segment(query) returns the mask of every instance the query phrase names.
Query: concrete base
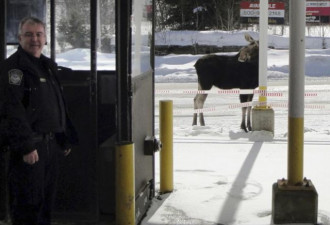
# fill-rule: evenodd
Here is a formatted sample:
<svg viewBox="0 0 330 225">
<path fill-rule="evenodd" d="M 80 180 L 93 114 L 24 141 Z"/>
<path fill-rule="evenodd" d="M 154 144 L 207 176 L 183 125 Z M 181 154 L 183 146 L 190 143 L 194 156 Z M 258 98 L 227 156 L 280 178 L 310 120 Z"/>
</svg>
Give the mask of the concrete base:
<svg viewBox="0 0 330 225">
<path fill-rule="evenodd" d="M 308 223 L 317 224 L 318 204 L 318 195 L 313 185 L 310 180 L 305 180 L 303 185 L 299 186 L 290 186 L 286 184 L 286 181 L 281 180 L 274 184 L 273 185 L 272 208 L 272 216 L 274 224 L 304 223 Z"/>
<path fill-rule="evenodd" d="M 274 134 L 274 110 L 271 108 L 262 108 L 254 107 L 252 110 L 252 131 L 259 131 L 263 130 L 271 132 Z"/>
</svg>

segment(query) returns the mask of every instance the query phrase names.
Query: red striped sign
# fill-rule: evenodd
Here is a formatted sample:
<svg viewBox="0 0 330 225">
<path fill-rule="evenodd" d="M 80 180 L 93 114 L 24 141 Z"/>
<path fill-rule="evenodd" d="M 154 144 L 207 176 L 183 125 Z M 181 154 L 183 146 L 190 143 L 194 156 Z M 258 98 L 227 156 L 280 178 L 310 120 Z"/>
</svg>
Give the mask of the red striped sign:
<svg viewBox="0 0 330 225">
<path fill-rule="evenodd" d="M 330 1 L 307 1 L 306 4 L 306 15 L 309 16 L 330 16 Z"/>
<path fill-rule="evenodd" d="M 255 2 L 243 1 L 240 4 L 240 13 L 241 23 L 246 23 L 250 24 L 259 23 L 259 14 L 260 16 L 259 7 L 259 2 Z M 284 23 L 285 11 L 285 6 L 284 2 L 271 2 L 273 3 L 269 3 L 268 16 L 269 18 L 268 23 L 271 24 L 282 24 Z"/>
</svg>

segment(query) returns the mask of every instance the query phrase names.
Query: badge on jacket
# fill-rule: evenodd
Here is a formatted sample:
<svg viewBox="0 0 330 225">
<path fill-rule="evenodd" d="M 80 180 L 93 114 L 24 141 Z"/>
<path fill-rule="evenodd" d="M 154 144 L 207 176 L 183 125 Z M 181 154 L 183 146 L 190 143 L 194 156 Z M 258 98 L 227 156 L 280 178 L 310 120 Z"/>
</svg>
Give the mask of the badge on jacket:
<svg viewBox="0 0 330 225">
<path fill-rule="evenodd" d="M 16 85 L 20 85 L 23 77 L 23 72 L 21 70 L 17 69 L 13 69 L 8 72 L 9 78 L 9 84 Z"/>
</svg>

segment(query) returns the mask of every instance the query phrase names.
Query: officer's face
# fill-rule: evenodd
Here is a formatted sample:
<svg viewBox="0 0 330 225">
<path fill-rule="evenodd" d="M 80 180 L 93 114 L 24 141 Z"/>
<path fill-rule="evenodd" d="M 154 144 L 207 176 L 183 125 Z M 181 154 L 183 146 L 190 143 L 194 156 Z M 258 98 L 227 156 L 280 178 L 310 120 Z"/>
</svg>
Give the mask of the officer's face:
<svg viewBox="0 0 330 225">
<path fill-rule="evenodd" d="M 42 24 L 32 23 L 26 22 L 22 27 L 21 32 L 19 36 L 19 42 L 21 46 L 25 51 L 38 58 L 39 58 L 42 52 L 44 46 L 46 42 L 46 37 L 44 28 Z"/>
</svg>

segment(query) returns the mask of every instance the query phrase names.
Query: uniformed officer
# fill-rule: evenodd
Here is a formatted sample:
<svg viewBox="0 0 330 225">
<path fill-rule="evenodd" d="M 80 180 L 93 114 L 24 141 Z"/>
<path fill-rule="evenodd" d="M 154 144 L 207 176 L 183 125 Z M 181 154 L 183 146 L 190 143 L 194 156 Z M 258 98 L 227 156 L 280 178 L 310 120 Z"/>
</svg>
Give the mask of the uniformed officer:
<svg viewBox="0 0 330 225">
<path fill-rule="evenodd" d="M 65 156 L 70 153 L 72 144 L 77 144 L 77 137 L 68 116 L 60 85 L 57 79 L 57 64 L 41 53 L 46 42 L 46 33 L 45 24 L 39 19 L 32 17 L 27 17 L 20 22 L 18 36 L 19 46 L 16 52 L 6 60 L 0 68 L 3 85 L 4 116 L 6 123 L 6 135 L 8 139 L 10 148 L 9 177 L 9 192 L 10 212 L 13 225 L 51 225 L 51 209 L 53 201 L 58 173 L 58 157 L 62 151 Z"/>
</svg>

